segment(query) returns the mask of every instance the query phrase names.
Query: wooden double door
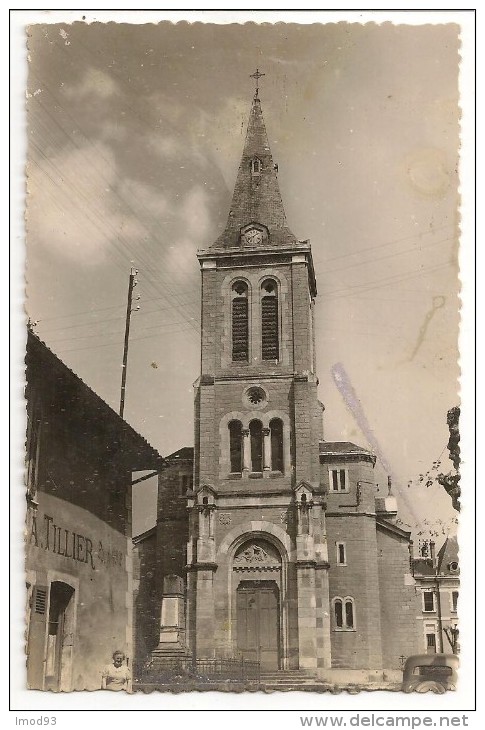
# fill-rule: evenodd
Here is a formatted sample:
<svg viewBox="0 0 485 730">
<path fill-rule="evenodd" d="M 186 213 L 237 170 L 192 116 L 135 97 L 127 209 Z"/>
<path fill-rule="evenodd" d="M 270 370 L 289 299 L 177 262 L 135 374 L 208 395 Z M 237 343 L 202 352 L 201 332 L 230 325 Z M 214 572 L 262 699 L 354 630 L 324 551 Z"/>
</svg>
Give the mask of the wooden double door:
<svg viewBox="0 0 485 730">
<path fill-rule="evenodd" d="M 238 650 L 246 660 L 259 661 L 262 669 L 269 670 L 279 668 L 279 642 L 280 627 L 279 591 L 275 581 L 242 581 L 237 590 L 237 642 Z"/>
</svg>

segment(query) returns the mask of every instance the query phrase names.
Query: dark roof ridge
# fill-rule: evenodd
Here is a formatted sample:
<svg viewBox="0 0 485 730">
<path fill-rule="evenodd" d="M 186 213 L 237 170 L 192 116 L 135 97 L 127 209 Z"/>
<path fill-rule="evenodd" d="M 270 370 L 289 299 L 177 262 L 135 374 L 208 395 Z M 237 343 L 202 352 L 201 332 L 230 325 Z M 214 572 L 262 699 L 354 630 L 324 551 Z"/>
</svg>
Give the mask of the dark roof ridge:
<svg viewBox="0 0 485 730">
<path fill-rule="evenodd" d="M 30 337 L 48 353 L 53 358 L 57 365 L 64 369 L 68 373 L 72 376 L 100 403 L 102 408 L 109 412 L 110 416 L 113 416 L 120 421 L 124 429 L 131 433 L 129 434 L 136 439 L 140 439 L 148 448 L 162 459 L 163 458 L 157 449 L 154 447 L 125 420 L 104 400 L 77 374 L 62 361 L 59 356 L 55 354 L 41 338 L 30 328 L 28 328 L 28 337 Z"/>
</svg>

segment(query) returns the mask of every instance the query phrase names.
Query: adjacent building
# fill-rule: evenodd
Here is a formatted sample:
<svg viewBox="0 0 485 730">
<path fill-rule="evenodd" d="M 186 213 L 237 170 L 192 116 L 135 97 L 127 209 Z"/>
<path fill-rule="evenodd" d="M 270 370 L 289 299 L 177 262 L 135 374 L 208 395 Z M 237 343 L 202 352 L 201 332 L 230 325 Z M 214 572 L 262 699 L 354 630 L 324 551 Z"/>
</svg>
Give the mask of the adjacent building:
<svg viewBox="0 0 485 730">
<path fill-rule="evenodd" d="M 434 541 L 425 541 L 419 546 L 420 557 L 413 559 L 413 572 L 418 594 L 417 629 L 420 653 L 459 653 L 458 604 L 460 580 L 460 572 L 458 554 L 458 545 L 456 537 L 447 537 L 438 553 Z"/>
<path fill-rule="evenodd" d="M 131 537 L 131 487 L 133 470 L 160 469 L 161 456 L 41 342 L 33 332 L 29 330 L 26 359 L 27 440 L 26 445 L 27 517 L 26 532 L 26 579 L 27 587 L 26 620 L 27 683 L 29 688 L 62 691 L 100 688 L 101 669 L 108 663 L 114 650 L 124 650 L 130 663 L 133 657 L 132 552 Z"/>
<path fill-rule="evenodd" d="M 297 239 L 288 225 L 262 114 L 258 92 L 252 102 L 245 143 L 226 227 L 213 246 L 198 252 L 202 285 L 201 369 L 194 391 L 195 429 L 194 451 L 182 449 L 164 469 L 159 482 L 157 527 L 137 543 L 143 557 L 139 588 L 153 597 L 151 616 L 143 615 L 137 625 L 144 626 L 143 645 L 153 659 L 170 655 L 170 620 L 179 652 L 182 638 L 187 653 L 196 658 L 225 659 L 240 657 L 259 662 L 265 672 L 300 670 L 325 679 L 338 669 L 366 671 L 399 670 L 403 657 L 416 653 L 415 590 L 410 564 L 410 534 L 396 525 L 397 506 L 391 491 L 384 497 L 378 493 L 374 475 L 375 455 L 354 443 L 325 441 L 323 426 L 323 405 L 318 401 L 314 325 L 314 308 L 317 291 L 310 241 Z M 184 577 L 184 615 L 160 611 L 164 578 Z"/>
</svg>

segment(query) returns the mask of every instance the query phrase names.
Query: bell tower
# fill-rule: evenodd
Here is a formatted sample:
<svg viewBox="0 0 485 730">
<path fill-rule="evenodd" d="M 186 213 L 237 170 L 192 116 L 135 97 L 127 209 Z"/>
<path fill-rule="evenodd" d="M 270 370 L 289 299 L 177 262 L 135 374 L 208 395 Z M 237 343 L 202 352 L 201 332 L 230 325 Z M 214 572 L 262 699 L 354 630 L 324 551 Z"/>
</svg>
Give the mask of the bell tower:
<svg viewBox="0 0 485 730">
<path fill-rule="evenodd" d="M 190 649 L 199 657 L 243 657 L 259 661 L 264 669 L 312 668 L 330 666 L 327 554 L 323 490 L 320 483 L 319 441 L 322 437 L 322 405 L 318 402 L 313 325 L 316 284 L 309 241 L 299 241 L 289 228 L 278 184 L 278 167 L 273 160 L 264 123 L 258 88 L 250 109 L 246 138 L 225 230 L 211 247 L 198 252 L 202 282 L 201 373 L 195 385 L 195 416 L 194 493 L 189 501 L 190 531 L 187 553 L 187 620 Z"/>
</svg>

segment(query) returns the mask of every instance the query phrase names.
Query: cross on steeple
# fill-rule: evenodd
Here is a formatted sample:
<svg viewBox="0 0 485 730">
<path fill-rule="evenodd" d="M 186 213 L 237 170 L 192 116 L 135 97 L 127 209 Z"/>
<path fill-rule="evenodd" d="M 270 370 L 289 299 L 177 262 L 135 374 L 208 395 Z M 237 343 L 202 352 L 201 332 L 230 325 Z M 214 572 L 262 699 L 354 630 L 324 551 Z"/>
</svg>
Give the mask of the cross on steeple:
<svg viewBox="0 0 485 730">
<path fill-rule="evenodd" d="M 258 68 L 257 68 L 255 73 L 251 74 L 250 77 L 255 79 L 256 84 L 255 97 L 256 98 L 258 98 L 259 86 L 259 79 L 266 74 L 260 73 Z"/>
</svg>

